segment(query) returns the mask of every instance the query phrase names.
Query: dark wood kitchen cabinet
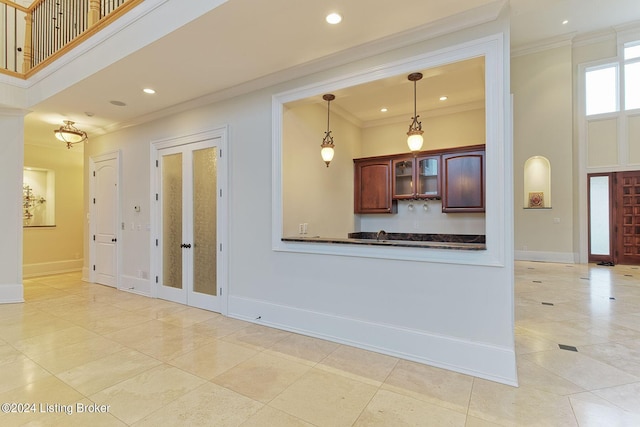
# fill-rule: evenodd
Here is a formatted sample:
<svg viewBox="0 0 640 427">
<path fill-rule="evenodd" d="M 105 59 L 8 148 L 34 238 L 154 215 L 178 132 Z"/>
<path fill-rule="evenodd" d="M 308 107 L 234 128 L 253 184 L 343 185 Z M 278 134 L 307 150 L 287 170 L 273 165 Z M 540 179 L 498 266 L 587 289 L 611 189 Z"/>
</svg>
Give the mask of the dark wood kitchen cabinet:
<svg viewBox="0 0 640 427">
<path fill-rule="evenodd" d="M 468 151 L 459 151 L 442 154 L 443 183 L 442 200 L 442 211 L 446 213 L 463 212 L 485 212 L 485 152 L 484 148 Z"/>
<path fill-rule="evenodd" d="M 368 159 L 354 159 L 354 213 L 397 213 L 397 204 L 392 198 L 392 186 L 391 182 L 392 172 L 392 160 L 389 158 L 372 158 Z"/>
</svg>

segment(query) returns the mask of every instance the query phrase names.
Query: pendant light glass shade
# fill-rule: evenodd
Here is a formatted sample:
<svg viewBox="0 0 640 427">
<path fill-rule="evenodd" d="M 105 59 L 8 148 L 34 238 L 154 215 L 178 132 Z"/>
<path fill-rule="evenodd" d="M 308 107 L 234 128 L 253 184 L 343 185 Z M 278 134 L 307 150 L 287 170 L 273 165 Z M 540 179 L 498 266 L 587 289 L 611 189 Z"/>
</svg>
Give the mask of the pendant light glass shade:
<svg viewBox="0 0 640 427">
<path fill-rule="evenodd" d="M 411 151 L 418 151 L 422 148 L 423 142 L 422 131 L 419 132 L 421 133 L 409 134 L 408 133 L 407 143 Z"/>
<path fill-rule="evenodd" d="M 327 101 L 327 130 L 323 139 L 321 146 L 321 156 L 327 167 L 328 167 L 334 156 L 334 148 L 333 139 L 329 125 L 330 113 L 330 102 L 336 98 L 333 94 L 323 94 L 323 99 Z"/>
<path fill-rule="evenodd" d="M 321 157 L 328 167 L 334 156 L 334 148 L 331 146 L 326 146 L 321 149 Z"/>
<path fill-rule="evenodd" d="M 416 96 L 416 82 L 423 77 L 422 73 L 413 73 L 408 76 L 408 80 L 414 82 L 414 115 L 412 118 L 412 122 L 407 133 L 408 137 L 407 139 L 407 143 L 409 147 L 412 152 L 417 152 L 422 148 L 423 142 L 421 122 L 418 121 L 419 115 L 417 115 Z"/>
</svg>

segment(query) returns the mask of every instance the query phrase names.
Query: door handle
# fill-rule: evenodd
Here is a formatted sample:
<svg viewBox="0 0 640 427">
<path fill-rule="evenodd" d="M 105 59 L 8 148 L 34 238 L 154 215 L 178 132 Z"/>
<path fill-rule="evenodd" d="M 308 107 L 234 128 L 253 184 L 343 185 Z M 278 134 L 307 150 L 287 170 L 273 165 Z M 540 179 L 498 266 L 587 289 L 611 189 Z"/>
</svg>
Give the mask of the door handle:
<svg viewBox="0 0 640 427">
<path fill-rule="evenodd" d="M 112 238 L 111 241 L 113 242 L 117 242 L 117 239 L 116 238 Z"/>
<path fill-rule="evenodd" d="M 191 248 L 191 244 L 183 244 L 185 243 L 181 244 L 181 247 L 184 248 Z"/>
</svg>

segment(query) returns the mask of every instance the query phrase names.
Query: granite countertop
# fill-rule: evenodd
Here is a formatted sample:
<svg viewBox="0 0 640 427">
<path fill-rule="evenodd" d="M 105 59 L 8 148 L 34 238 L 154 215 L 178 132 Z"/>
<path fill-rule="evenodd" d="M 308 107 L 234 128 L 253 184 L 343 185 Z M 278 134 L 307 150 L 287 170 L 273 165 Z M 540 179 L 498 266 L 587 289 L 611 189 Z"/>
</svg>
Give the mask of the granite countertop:
<svg viewBox="0 0 640 427">
<path fill-rule="evenodd" d="M 349 233 L 349 237 L 345 238 L 312 236 L 314 237 L 303 237 L 299 236 L 282 238 L 282 241 L 291 242 L 307 242 L 380 246 L 411 247 L 462 250 L 486 250 L 485 235 L 459 235 L 437 234 L 401 233 L 388 233 L 378 241 L 376 232 L 361 232 L 359 233 Z"/>
</svg>

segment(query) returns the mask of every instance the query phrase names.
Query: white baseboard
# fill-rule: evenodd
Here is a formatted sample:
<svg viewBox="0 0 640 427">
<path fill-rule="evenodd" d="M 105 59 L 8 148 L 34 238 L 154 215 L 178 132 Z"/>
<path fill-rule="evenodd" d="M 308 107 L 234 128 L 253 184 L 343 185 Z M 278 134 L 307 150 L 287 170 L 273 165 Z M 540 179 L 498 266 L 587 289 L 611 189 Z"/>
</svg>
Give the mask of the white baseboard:
<svg viewBox="0 0 640 427">
<path fill-rule="evenodd" d="M 571 264 L 578 263 L 579 256 L 577 253 L 557 252 L 528 251 L 516 251 L 514 253 L 515 260 L 520 261 L 535 261 L 542 262 L 563 263 L 567 263 Z"/>
<path fill-rule="evenodd" d="M 23 284 L 0 284 L 0 304 L 11 303 L 20 303 L 24 302 Z"/>
<path fill-rule="evenodd" d="M 59 274 L 81 270 L 83 266 L 83 259 L 75 259 L 73 260 L 68 260 L 43 263 L 23 264 L 23 278 L 54 274 Z"/>
<path fill-rule="evenodd" d="M 120 278 L 120 290 L 128 291 L 146 296 L 151 296 L 151 284 L 149 279 L 143 279 L 132 276 L 122 275 Z"/>
<path fill-rule="evenodd" d="M 517 387 L 516 355 L 513 349 L 433 334 L 426 332 L 322 313 L 245 298 L 230 296 L 229 301 L 229 316 L 251 322 L 365 349 L 478 377 Z"/>
</svg>

